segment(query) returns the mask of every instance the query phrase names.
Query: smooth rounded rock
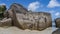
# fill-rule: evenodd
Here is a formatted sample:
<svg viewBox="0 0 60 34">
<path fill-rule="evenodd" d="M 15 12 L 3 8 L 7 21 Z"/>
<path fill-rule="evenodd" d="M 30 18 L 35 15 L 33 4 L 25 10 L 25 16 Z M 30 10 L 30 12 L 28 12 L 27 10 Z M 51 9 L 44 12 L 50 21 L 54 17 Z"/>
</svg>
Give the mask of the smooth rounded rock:
<svg viewBox="0 0 60 34">
<path fill-rule="evenodd" d="M 60 28 L 55 31 L 51 33 L 53 34 L 60 34 Z"/>
<path fill-rule="evenodd" d="M 12 19 L 13 25 L 18 27 L 22 29 L 27 29 L 36 30 L 40 30 L 40 31 L 45 29 L 51 26 L 52 25 L 51 22 L 52 22 L 51 15 L 50 13 L 42 12 L 29 12 L 23 7 L 16 3 L 12 4 L 14 5 L 11 5 L 10 9 L 8 11 L 9 17 Z"/>
<path fill-rule="evenodd" d="M 58 18 L 55 20 L 56 26 L 56 27 L 60 28 L 60 18 Z"/>
</svg>

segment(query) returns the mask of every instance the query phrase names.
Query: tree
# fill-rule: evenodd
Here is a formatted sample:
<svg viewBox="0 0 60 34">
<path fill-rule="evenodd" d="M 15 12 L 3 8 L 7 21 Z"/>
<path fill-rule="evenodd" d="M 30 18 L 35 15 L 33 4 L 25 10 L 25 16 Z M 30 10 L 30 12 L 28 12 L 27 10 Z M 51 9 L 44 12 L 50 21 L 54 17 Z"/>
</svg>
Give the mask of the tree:
<svg viewBox="0 0 60 34">
<path fill-rule="evenodd" d="M 6 8 L 6 6 L 4 5 L 0 5 L 0 19 L 3 18 L 3 13 L 5 12 Z"/>
</svg>

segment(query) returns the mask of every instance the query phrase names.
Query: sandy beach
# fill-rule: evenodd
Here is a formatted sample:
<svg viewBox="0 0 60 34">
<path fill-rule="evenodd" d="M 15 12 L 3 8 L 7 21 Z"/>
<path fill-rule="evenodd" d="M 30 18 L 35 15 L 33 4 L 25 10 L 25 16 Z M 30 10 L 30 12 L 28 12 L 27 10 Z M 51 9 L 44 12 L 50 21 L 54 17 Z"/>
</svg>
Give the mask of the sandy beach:
<svg viewBox="0 0 60 34">
<path fill-rule="evenodd" d="M 0 34 L 51 34 L 52 32 L 52 28 L 50 27 L 42 31 L 33 30 L 25 29 L 27 30 L 22 30 L 16 27 L 12 27 L 4 28 L 0 27 Z"/>
</svg>

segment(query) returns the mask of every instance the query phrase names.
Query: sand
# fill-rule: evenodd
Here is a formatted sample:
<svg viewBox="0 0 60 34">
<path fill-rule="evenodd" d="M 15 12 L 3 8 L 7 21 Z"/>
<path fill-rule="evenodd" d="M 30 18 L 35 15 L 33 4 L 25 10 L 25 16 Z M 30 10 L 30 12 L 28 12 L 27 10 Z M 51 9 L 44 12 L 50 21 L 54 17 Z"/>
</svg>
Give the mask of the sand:
<svg viewBox="0 0 60 34">
<path fill-rule="evenodd" d="M 25 29 L 27 30 L 22 30 L 16 27 L 14 27 L 4 28 L 0 27 L 0 34 L 51 34 L 52 32 L 52 28 L 50 27 L 42 31 L 33 30 Z"/>
</svg>

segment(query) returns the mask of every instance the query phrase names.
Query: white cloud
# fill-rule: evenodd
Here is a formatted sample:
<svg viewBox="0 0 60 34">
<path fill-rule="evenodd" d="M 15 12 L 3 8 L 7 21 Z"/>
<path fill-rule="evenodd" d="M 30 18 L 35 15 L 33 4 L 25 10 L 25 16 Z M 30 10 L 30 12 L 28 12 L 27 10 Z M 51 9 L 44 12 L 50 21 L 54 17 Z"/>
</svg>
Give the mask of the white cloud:
<svg viewBox="0 0 60 34">
<path fill-rule="evenodd" d="M 39 8 L 40 4 L 37 0 L 36 2 L 33 2 L 28 5 L 28 10 L 34 11 Z"/>
<path fill-rule="evenodd" d="M 4 3 L 0 3 L 0 5 L 7 5 Z"/>
<path fill-rule="evenodd" d="M 53 10 L 49 11 L 48 12 L 52 14 L 56 11 Z"/>
<path fill-rule="evenodd" d="M 54 15 L 59 16 L 60 16 L 60 13 L 58 12 Z"/>
<path fill-rule="evenodd" d="M 50 8 L 56 7 L 59 7 L 60 5 L 57 1 L 58 0 L 50 0 L 49 4 L 46 6 Z"/>
</svg>

